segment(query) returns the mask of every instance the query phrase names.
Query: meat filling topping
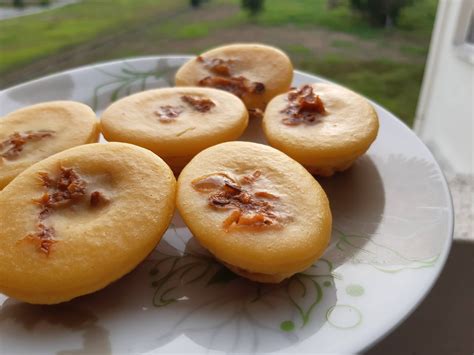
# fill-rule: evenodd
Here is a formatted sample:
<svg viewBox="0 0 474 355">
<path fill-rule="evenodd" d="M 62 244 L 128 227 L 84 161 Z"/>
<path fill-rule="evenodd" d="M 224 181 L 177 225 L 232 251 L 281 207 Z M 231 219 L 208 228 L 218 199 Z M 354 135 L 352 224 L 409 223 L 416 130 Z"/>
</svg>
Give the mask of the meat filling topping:
<svg viewBox="0 0 474 355">
<path fill-rule="evenodd" d="M 173 122 L 183 111 L 183 107 L 179 106 L 163 105 L 165 106 L 160 106 L 156 111 L 155 109 L 154 114 L 159 117 L 158 118 L 160 122 L 167 123 Z"/>
<path fill-rule="evenodd" d="M 251 174 L 243 176 L 239 179 L 235 179 L 224 173 L 216 173 L 208 175 L 195 179 L 192 183 L 193 188 L 200 192 L 209 192 L 208 205 L 213 208 L 218 209 L 226 209 L 231 210 L 230 215 L 224 220 L 223 225 L 224 229 L 228 231 L 233 225 L 242 226 L 280 226 L 283 214 L 276 211 L 275 202 L 281 198 L 267 191 L 255 191 L 252 185 L 263 176 L 261 172 L 257 170 Z"/>
<path fill-rule="evenodd" d="M 287 98 L 288 104 L 283 110 L 279 111 L 287 116 L 281 120 L 283 124 L 291 126 L 296 126 L 302 124 L 312 124 L 317 123 L 321 116 L 325 114 L 326 112 L 324 105 L 320 97 L 314 93 L 313 88 L 309 85 L 305 85 L 299 89 L 294 89 L 288 93 Z"/>
<path fill-rule="evenodd" d="M 181 95 L 181 100 L 193 107 L 193 109 L 202 113 L 208 112 L 210 110 L 216 105 L 213 101 L 207 98 L 194 96 L 184 95 L 182 97 Z"/>
<path fill-rule="evenodd" d="M 156 110 L 152 112 L 157 116 L 159 121 L 163 123 L 170 123 L 175 121 L 177 117 L 181 115 L 185 111 L 185 107 L 180 105 L 176 106 L 170 105 L 162 105 Z M 188 105 L 194 110 L 203 113 L 210 111 L 216 105 L 211 99 L 203 97 L 194 96 L 186 95 L 181 96 L 181 100 Z"/>
<path fill-rule="evenodd" d="M 53 136 L 55 132 L 51 130 L 40 130 L 38 131 L 15 132 L 9 136 L 6 140 L 0 142 L 0 157 L 6 159 L 10 160 L 16 158 L 23 150 L 25 145 L 29 142 L 42 140 L 44 138 Z"/>
<path fill-rule="evenodd" d="M 196 60 L 201 63 L 210 71 L 217 75 L 226 76 L 231 76 L 230 67 L 234 61 L 230 60 L 225 60 L 218 58 L 203 58 L 202 56 L 198 56 Z"/>
<path fill-rule="evenodd" d="M 241 98 L 247 94 L 261 94 L 265 92 L 265 84 L 258 82 L 253 82 L 243 76 L 238 76 L 232 75 L 231 67 L 234 61 L 230 60 L 225 60 L 218 58 L 203 58 L 202 56 L 198 56 L 196 60 L 204 65 L 204 67 L 210 71 L 213 75 L 205 77 L 197 83 L 201 86 L 212 87 L 230 92 Z"/>
<path fill-rule="evenodd" d="M 58 241 L 55 238 L 55 230 L 53 226 L 48 226 L 47 221 L 48 217 L 56 210 L 70 206 L 84 199 L 87 194 L 87 183 L 74 169 L 70 168 L 60 167 L 60 172 L 56 178 L 51 178 L 48 173 L 40 172 L 39 175 L 42 186 L 46 188 L 46 191 L 40 198 L 33 200 L 40 208 L 38 216 L 38 222 L 36 226 L 36 231 L 27 235 L 23 240 L 29 241 L 34 243 L 39 251 L 48 256 L 50 254 L 52 245 Z M 97 207 L 109 201 L 100 191 L 93 191 L 90 197 L 90 207 Z"/>
</svg>

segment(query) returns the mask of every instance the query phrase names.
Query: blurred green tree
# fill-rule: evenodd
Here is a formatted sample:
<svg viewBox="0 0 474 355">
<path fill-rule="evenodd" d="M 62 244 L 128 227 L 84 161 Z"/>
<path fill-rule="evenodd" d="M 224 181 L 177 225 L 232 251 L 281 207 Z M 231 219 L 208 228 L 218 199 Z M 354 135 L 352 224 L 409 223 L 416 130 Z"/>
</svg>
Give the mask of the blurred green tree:
<svg viewBox="0 0 474 355">
<path fill-rule="evenodd" d="M 251 17 L 254 17 L 264 10 L 264 0 L 242 0 L 241 3 L 241 7 L 248 12 Z"/>
<path fill-rule="evenodd" d="M 196 8 L 198 8 L 201 4 L 201 0 L 190 0 L 190 3 L 191 7 Z"/>
<path fill-rule="evenodd" d="M 378 26 L 384 26 L 388 28 L 392 27 L 396 24 L 402 8 L 412 3 L 412 0 L 351 0 L 351 6 L 365 15 L 367 15 L 372 24 Z"/>
<path fill-rule="evenodd" d="M 14 7 L 18 7 L 20 8 L 24 6 L 24 1 L 22 0 L 13 0 L 13 5 Z"/>
</svg>

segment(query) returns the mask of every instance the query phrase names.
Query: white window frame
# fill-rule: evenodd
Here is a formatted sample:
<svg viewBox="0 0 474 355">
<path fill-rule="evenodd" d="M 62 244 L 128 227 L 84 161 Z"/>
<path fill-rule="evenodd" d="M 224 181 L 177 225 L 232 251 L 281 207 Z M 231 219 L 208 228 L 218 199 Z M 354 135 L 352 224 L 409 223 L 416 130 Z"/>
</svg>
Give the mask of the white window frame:
<svg viewBox="0 0 474 355">
<path fill-rule="evenodd" d="M 458 22 L 457 27 L 453 41 L 454 49 L 458 57 L 463 60 L 469 63 L 474 65 L 474 44 L 467 41 L 470 30 L 474 30 L 474 1 L 470 0 L 462 0 L 462 3 L 458 17 Z"/>
</svg>

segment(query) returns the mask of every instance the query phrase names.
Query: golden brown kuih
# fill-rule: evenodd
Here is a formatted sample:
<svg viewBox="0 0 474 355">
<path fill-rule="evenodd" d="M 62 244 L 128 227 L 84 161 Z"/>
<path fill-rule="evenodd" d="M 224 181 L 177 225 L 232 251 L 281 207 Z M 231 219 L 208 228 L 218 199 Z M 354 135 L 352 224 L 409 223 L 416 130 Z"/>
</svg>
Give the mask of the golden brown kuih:
<svg viewBox="0 0 474 355">
<path fill-rule="evenodd" d="M 268 146 L 249 142 L 226 142 L 207 149 L 198 154 L 182 171 L 178 180 L 177 199 L 177 207 L 186 224 L 202 245 L 231 270 L 244 277 L 261 282 L 276 283 L 310 267 L 324 252 L 330 239 L 332 219 L 327 197 L 317 181 L 298 163 L 283 153 Z"/>
<path fill-rule="evenodd" d="M 367 99 L 347 89 L 337 85 L 328 83 L 316 83 L 298 88 L 274 98 L 268 105 L 263 118 L 263 127 L 266 138 L 271 145 L 287 154 L 305 166 L 311 173 L 324 176 L 332 176 L 335 172 L 347 170 L 358 157 L 366 152 L 377 136 L 379 125 L 377 113 Z"/>
<path fill-rule="evenodd" d="M 90 107 L 81 103 L 72 101 L 53 101 L 33 105 L 15 111 L 0 119 L 0 190 L 6 186 L 14 177 L 33 164 L 49 156 L 64 150 L 83 144 L 97 142 L 99 138 L 99 125 L 95 114 Z"/>
<path fill-rule="evenodd" d="M 259 44 L 232 44 L 210 50 L 190 60 L 181 67 L 176 74 L 175 81 L 177 86 L 201 86 L 212 87 L 228 91 L 241 98 L 249 110 L 263 110 L 267 104 L 273 97 L 286 91 L 290 88 L 293 76 L 293 68 L 290 60 L 285 53 L 273 47 Z"/>
<path fill-rule="evenodd" d="M 171 170 L 161 159 L 148 150 L 126 143 L 85 144 L 59 153 L 33 165 L 18 176 L 0 193 L 0 292 L 28 303 L 51 304 L 62 302 L 101 289 L 129 272 L 151 252 L 162 237 L 173 215 L 176 183 Z"/>
<path fill-rule="evenodd" d="M 236 139 L 243 133 L 248 123 L 248 113 L 242 101 L 233 95 L 223 91 L 210 88 L 185 87 L 150 90 L 126 97 L 114 103 L 106 109 L 101 118 L 103 134 L 107 140 L 132 143 L 149 149 L 157 154 L 167 162 L 175 172 L 179 172 L 194 155 L 208 147 L 223 142 Z"/>
</svg>

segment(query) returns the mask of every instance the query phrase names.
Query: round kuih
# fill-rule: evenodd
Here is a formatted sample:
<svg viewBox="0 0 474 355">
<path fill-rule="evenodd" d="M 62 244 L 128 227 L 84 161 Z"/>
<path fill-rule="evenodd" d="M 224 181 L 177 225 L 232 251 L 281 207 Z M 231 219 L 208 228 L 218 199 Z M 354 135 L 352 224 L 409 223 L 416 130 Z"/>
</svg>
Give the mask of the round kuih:
<svg viewBox="0 0 474 355">
<path fill-rule="evenodd" d="M 175 180 L 170 168 L 158 157 L 146 149 L 123 143 L 89 144 L 64 151 L 35 164 L 23 172 L 0 193 L 0 292 L 28 303 L 49 304 L 57 303 L 99 290 L 129 272 L 151 252 L 161 238 L 171 219 L 174 210 Z"/>
<path fill-rule="evenodd" d="M 165 88 L 141 92 L 124 98 L 114 103 L 106 109 L 101 118 L 102 130 L 106 139 L 110 141 L 118 141 L 132 143 L 150 149 L 164 159 L 175 171 L 179 171 L 195 154 L 208 147 L 223 142 L 236 139 L 243 133 L 248 123 L 248 113 L 242 101 L 233 95 L 223 91 L 210 88 L 186 87 L 178 88 Z"/>
<path fill-rule="evenodd" d="M 216 48 L 206 52 L 197 57 L 190 60 L 181 67 L 176 74 L 175 81 L 177 86 L 209 86 L 228 91 L 240 97 L 244 102 L 248 109 L 258 109 L 263 110 L 267 104 L 273 97 L 286 91 L 290 88 L 293 76 L 293 66 L 287 55 L 280 50 L 269 46 L 258 44 L 233 44 Z"/>
<path fill-rule="evenodd" d="M 305 166 L 311 173 L 328 177 L 338 171 L 342 171 L 350 167 L 357 157 L 365 153 L 377 136 L 379 125 L 377 113 L 367 99 L 347 89 L 337 85 L 328 83 L 317 83 L 307 85 L 276 97 L 270 102 L 264 114 L 263 127 L 266 138 L 272 146 L 284 152 Z"/>
<path fill-rule="evenodd" d="M 99 138 L 99 125 L 95 114 L 90 107 L 81 103 L 72 101 L 53 101 L 34 105 L 15 111 L 0 119 L 0 190 L 4 187 L 20 173 L 33 164 L 49 156 L 78 145 L 97 142 Z"/>
<path fill-rule="evenodd" d="M 265 145 L 247 142 L 227 142 L 207 149 L 197 155 L 183 170 L 178 178 L 177 207 L 186 224 L 202 245 L 231 270 L 244 277 L 261 282 L 277 283 L 288 277 L 309 267 L 322 255 L 330 239 L 332 218 L 327 197 L 317 181 L 298 163 L 280 151 Z"/>
</svg>

